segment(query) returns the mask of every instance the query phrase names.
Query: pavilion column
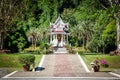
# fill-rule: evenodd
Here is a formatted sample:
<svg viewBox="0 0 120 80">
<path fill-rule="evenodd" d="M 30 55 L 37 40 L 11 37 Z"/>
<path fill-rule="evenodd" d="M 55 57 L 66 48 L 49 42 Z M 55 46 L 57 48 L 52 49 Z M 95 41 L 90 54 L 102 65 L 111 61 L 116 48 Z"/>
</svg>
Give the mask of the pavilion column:
<svg viewBox="0 0 120 80">
<path fill-rule="evenodd" d="M 63 40 L 65 43 L 65 35 L 64 33 Z"/>
<path fill-rule="evenodd" d="M 58 42 L 57 35 L 56 33 L 56 46 L 58 46 Z"/>
<path fill-rule="evenodd" d="M 68 43 L 68 34 L 67 36 L 67 45 Z"/>
<path fill-rule="evenodd" d="M 60 35 L 62 35 L 61 42 L 61 47 L 63 47 L 63 34 Z"/>
<path fill-rule="evenodd" d="M 61 40 L 63 44 L 63 33 L 62 35 L 62 39 Z"/>
<path fill-rule="evenodd" d="M 55 38 L 55 34 L 53 34 L 53 41 Z"/>
<path fill-rule="evenodd" d="M 50 43 L 52 43 L 52 33 L 50 36 Z"/>
<path fill-rule="evenodd" d="M 57 33 L 56 35 L 56 41 L 57 39 Z"/>
</svg>

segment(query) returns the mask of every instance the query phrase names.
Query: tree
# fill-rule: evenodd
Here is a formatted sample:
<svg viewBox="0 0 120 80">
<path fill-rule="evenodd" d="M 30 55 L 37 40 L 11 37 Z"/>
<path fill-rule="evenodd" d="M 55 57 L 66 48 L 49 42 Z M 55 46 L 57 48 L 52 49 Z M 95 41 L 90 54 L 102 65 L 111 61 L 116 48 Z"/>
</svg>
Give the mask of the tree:
<svg viewBox="0 0 120 80">
<path fill-rule="evenodd" d="M 27 33 L 28 41 L 32 42 L 32 46 L 35 50 L 36 44 L 37 40 L 38 42 L 39 37 L 40 33 L 39 35 L 39 30 L 36 28 L 30 28 L 30 29 Z"/>
<path fill-rule="evenodd" d="M 24 5 L 23 4 L 22 0 L 0 0 L 0 49 L 3 49 L 4 41 L 6 34 L 8 31 L 12 31 L 16 29 L 17 26 L 13 26 L 10 24 L 13 24 L 13 21 L 19 17 L 22 16 L 22 10 Z"/>
<path fill-rule="evenodd" d="M 102 37 L 106 46 L 107 52 L 112 51 L 110 50 L 115 50 L 116 48 L 116 40 L 117 36 L 116 35 L 116 31 L 115 20 L 112 21 L 108 24 L 106 28 L 103 32 Z"/>
<path fill-rule="evenodd" d="M 120 0 L 107 0 L 105 1 L 101 1 L 101 3 L 104 7 L 105 9 L 109 9 L 112 16 L 114 16 L 114 17 L 116 20 L 117 34 L 117 49 L 120 50 L 118 47 L 118 46 L 120 43 Z M 107 3 L 107 7 L 106 5 Z"/>
<path fill-rule="evenodd" d="M 18 31 L 12 32 L 8 32 L 6 38 L 4 42 L 6 43 L 5 46 L 7 48 L 11 50 L 11 52 L 22 52 L 23 48 L 26 46 L 27 42 L 27 38 L 24 31 L 22 30 L 24 29 L 19 28 L 21 29 L 16 30 Z"/>
<path fill-rule="evenodd" d="M 23 32 L 32 32 L 31 31 L 32 28 L 36 32 L 32 31 L 34 33 L 29 33 L 29 37 L 31 37 L 32 44 L 35 46 L 35 45 L 39 44 L 40 46 L 44 43 L 48 42 L 49 38 L 48 33 L 49 27 L 49 23 L 55 21 L 59 15 L 64 21 L 65 22 L 69 22 L 69 26 L 71 35 L 70 38 L 71 38 L 70 42 L 74 45 L 75 42 L 78 46 L 84 45 L 82 46 L 87 47 L 92 51 L 97 52 L 101 52 L 104 47 L 107 52 L 108 50 L 108 48 L 106 48 L 110 45 L 104 45 L 105 41 L 106 41 L 105 36 L 104 36 L 104 40 L 102 35 L 105 35 L 105 34 L 110 35 L 105 31 L 108 30 L 107 26 L 114 20 L 115 20 L 117 28 L 118 28 L 117 34 L 118 40 L 117 38 L 118 45 L 120 42 L 120 35 L 119 37 L 120 31 L 120 1 L 118 0 L 72 0 L 26 0 L 1 0 L 0 3 L 0 41 L 1 49 L 3 49 L 3 45 L 4 39 L 8 40 L 8 36 L 7 35 L 7 39 L 5 35 L 9 32 L 10 36 L 12 36 L 16 37 L 17 36 L 11 33 L 20 32 L 16 30 L 19 28 L 21 28 Z M 40 34 L 38 39 L 37 36 L 38 34 Z M 25 34 L 21 34 L 21 35 L 26 36 Z M 16 43 L 16 45 L 19 45 L 19 43 Z M 113 35 L 114 35 L 114 33 L 110 34 Z M 32 38 L 35 39 L 32 41 Z M 112 46 L 112 43 L 109 44 Z M 14 41 L 12 38 L 13 42 L 15 42 Z M 20 39 L 23 40 L 24 42 L 24 39 Z M 37 27 L 37 32 L 36 30 Z M 16 41 L 17 39 L 14 40 Z"/>
<path fill-rule="evenodd" d="M 71 38 L 75 38 L 75 45 L 77 48 L 79 44 L 78 44 L 81 36 L 79 35 L 81 35 L 80 30 L 80 28 L 76 26 L 72 29 L 71 30 L 70 34 Z M 73 44 L 73 43 L 72 42 L 72 44 Z"/>
</svg>

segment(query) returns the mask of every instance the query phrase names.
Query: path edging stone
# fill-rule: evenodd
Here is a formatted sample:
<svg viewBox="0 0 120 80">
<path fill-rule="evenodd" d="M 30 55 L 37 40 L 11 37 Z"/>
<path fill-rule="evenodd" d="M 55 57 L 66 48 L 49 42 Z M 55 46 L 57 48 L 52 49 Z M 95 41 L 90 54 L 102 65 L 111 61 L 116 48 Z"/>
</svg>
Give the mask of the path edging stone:
<svg viewBox="0 0 120 80">
<path fill-rule="evenodd" d="M 7 78 L 12 75 L 16 73 L 17 72 L 19 71 L 14 71 L 9 74 L 1 78 Z"/>
<path fill-rule="evenodd" d="M 42 67 L 45 57 L 45 55 L 43 55 L 41 60 L 38 66 L 38 67 Z"/>
<path fill-rule="evenodd" d="M 77 52 L 77 54 L 78 56 L 81 62 L 81 63 L 85 69 L 86 72 L 90 72 L 90 71 L 81 57 Z"/>
<path fill-rule="evenodd" d="M 113 75 L 120 78 L 120 75 L 112 72 L 109 72 L 109 74 Z"/>
</svg>

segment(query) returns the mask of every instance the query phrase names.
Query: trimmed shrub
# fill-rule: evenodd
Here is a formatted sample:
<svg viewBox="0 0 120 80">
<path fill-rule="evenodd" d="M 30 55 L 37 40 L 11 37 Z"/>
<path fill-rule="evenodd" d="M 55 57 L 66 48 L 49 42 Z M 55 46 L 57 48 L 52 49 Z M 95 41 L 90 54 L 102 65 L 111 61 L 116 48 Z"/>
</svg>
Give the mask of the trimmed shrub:
<svg viewBox="0 0 120 80">
<path fill-rule="evenodd" d="M 30 48 L 26 48 L 22 51 L 25 53 L 31 53 L 36 54 L 40 54 L 40 48 L 38 47 L 34 47 L 36 48 L 28 47 Z"/>
<path fill-rule="evenodd" d="M 35 56 L 31 54 L 24 54 L 26 55 L 21 55 L 18 57 L 19 61 L 22 65 L 28 65 L 29 66 L 34 63 L 35 59 Z"/>
</svg>

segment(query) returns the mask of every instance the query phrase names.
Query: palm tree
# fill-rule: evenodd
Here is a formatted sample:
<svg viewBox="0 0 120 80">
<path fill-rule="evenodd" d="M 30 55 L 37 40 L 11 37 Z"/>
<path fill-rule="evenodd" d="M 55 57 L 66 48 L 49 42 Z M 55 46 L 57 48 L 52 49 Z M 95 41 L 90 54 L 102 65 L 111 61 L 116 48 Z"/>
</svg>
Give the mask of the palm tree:
<svg viewBox="0 0 120 80">
<path fill-rule="evenodd" d="M 84 21 L 80 22 L 80 20 L 77 25 L 73 28 L 71 30 L 71 36 L 75 37 L 76 39 L 76 47 L 78 44 L 78 40 L 79 42 L 82 38 L 83 44 L 84 49 L 86 49 L 86 44 L 92 37 L 93 32 L 92 29 L 92 24 L 90 22 Z"/>
<path fill-rule="evenodd" d="M 36 42 L 38 41 L 40 33 L 39 32 L 38 28 L 32 29 L 34 28 L 29 28 L 31 29 L 27 32 L 28 40 L 28 41 L 32 42 L 32 47 L 35 48 L 36 46 Z"/>
<path fill-rule="evenodd" d="M 49 40 L 48 34 L 49 30 L 48 32 L 49 29 L 41 27 L 42 28 L 39 28 L 38 32 L 39 30 L 39 37 L 41 41 Z"/>
<path fill-rule="evenodd" d="M 87 42 L 91 40 L 93 32 L 93 28 L 92 30 L 93 24 L 91 22 L 87 21 L 83 21 L 82 23 L 81 21 L 81 33 L 82 31 L 83 44 L 84 48 L 86 48 L 86 46 Z"/>
</svg>

